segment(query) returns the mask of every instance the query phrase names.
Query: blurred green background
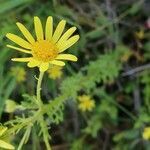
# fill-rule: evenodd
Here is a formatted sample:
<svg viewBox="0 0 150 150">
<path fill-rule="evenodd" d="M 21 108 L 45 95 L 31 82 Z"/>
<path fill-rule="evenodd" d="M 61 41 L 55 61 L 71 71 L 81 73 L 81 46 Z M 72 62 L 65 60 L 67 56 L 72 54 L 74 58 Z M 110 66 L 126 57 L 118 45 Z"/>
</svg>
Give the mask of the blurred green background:
<svg viewBox="0 0 150 150">
<path fill-rule="evenodd" d="M 80 36 L 80 41 L 68 50 L 68 51 L 78 57 L 78 63 L 68 63 L 63 69 L 63 74 L 60 79 L 53 80 L 49 77 L 48 73 L 45 75 L 44 82 L 42 86 L 43 98 L 48 99 L 52 99 L 64 93 L 68 96 L 63 113 L 63 121 L 58 125 L 51 125 L 50 133 L 52 137 L 51 144 L 53 150 L 150 150 L 150 144 L 149 140 L 143 138 L 143 134 L 144 128 L 150 126 L 150 40 L 150 1 L 146 0 L 68 0 L 0 0 L 0 117 L 0 123 L 13 119 L 15 115 L 21 115 L 20 112 L 7 113 L 5 104 L 7 99 L 11 99 L 19 103 L 23 100 L 22 95 L 26 93 L 33 95 L 35 90 L 36 82 L 34 76 L 37 75 L 38 69 L 33 69 L 27 68 L 26 64 L 22 63 L 11 62 L 10 59 L 15 56 L 23 57 L 24 55 L 8 48 L 5 46 L 10 42 L 6 39 L 5 35 L 10 32 L 22 36 L 16 26 L 16 22 L 21 22 L 27 27 L 34 36 L 33 17 L 38 15 L 44 24 L 48 16 L 53 16 L 54 20 L 54 27 L 62 19 L 67 20 L 67 28 L 74 26 L 78 28 L 77 32 Z M 95 102 L 95 107 L 90 111 L 83 111 L 79 109 L 79 105 L 78 96 L 89 95 Z M 44 148 L 42 139 L 33 131 L 30 141 L 24 146 L 24 149 L 43 150 Z M 14 138 L 13 143 L 18 144 L 21 133 Z M 24 69 L 22 71 L 16 71 L 18 66 Z M 22 75 L 22 79 L 17 79 Z M 148 134 L 150 140 L 150 130 Z"/>
</svg>

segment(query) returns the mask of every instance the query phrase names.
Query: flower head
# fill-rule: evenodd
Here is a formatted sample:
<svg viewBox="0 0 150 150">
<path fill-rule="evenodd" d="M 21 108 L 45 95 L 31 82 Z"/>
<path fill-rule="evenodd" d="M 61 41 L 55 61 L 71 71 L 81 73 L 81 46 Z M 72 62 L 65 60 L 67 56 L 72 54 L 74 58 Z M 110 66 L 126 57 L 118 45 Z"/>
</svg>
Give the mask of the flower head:
<svg viewBox="0 0 150 150">
<path fill-rule="evenodd" d="M 1 125 L 0 126 L 0 148 L 7 149 L 8 150 L 8 149 L 12 150 L 15 149 L 14 146 L 6 142 L 8 140 L 6 140 L 2 137 L 6 132 L 8 129 L 8 128 Z"/>
<path fill-rule="evenodd" d="M 144 127 L 143 135 L 142 133 L 143 139 L 148 140 L 150 140 L 150 127 L 146 127 L 145 129 Z"/>
<path fill-rule="evenodd" d="M 77 57 L 73 55 L 69 54 L 60 54 L 77 42 L 79 38 L 79 35 L 75 35 L 71 37 L 71 35 L 75 32 L 76 28 L 77 27 L 72 27 L 68 30 L 62 35 L 63 32 L 65 27 L 66 21 L 64 20 L 60 21 L 56 28 L 54 32 L 53 31 L 53 19 L 50 15 L 47 19 L 45 29 L 45 35 L 44 33 L 41 21 L 38 17 L 34 17 L 34 24 L 36 36 L 35 40 L 29 31 L 28 31 L 24 25 L 18 22 L 17 25 L 20 30 L 26 39 L 27 40 L 25 40 L 14 34 L 9 33 L 5 36 L 9 39 L 20 46 L 21 46 L 21 48 L 10 45 L 7 45 L 7 47 L 32 55 L 30 57 L 20 58 L 14 58 L 11 60 L 21 62 L 27 62 L 28 67 L 39 67 L 40 71 L 43 72 L 47 70 L 48 70 L 50 64 L 61 66 L 63 66 L 66 64 L 61 60 L 64 60 L 77 61 Z"/>
<path fill-rule="evenodd" d="M 17 67 L 12 67 L 11 70 L 12 77 L 13 75 L 15 77 L 17 82 L 21 82 L 25 81 L 26 77 L 25 79 L 26 74 L 25 70 L 23 70 L 25 69 L 19 66 L 15 66 Z"/>
<path fill-rule="evenodd" d="M 60 66 L 54 66 L 47 71 L 49 75 L 49 77 L 55 80 L 55 79 L 59 79 L 62 75 L 62 67 Z"/>
<path fill-rule="evenodd" d="M 95 106 L 95 101 L 92 99 L 91 98 L 89 95 L 81 95 L 83 96 L 79 96 L 78 99 L 80 103 L 79 105 L 79 109 L 84 112 L 85 111 L 91 111 Z"/>
</svg>

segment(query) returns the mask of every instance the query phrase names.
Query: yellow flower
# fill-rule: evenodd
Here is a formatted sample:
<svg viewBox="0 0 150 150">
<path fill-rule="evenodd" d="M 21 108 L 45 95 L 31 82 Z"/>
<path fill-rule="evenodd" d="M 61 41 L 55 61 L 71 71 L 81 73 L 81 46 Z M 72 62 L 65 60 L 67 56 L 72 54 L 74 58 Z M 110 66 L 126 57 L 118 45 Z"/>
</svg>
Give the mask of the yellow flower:
<svg viewBox="0 0 150 150">
<path fill-rule="evenodd" d="M 16 67 L 12 67 L 11 70 L 11 74 L 16 78 L 17 82 L 21 82 L 25 81 L 26 77 L 24 76 L 26 76 L 26 72 L 25 72 L 24 68 L 17 66 Z"/>
<path fill-rule="evenodd" d="M 14 149 L 16 148 L 12 145 L 6 142 L 5 141 L 2 136 L 4 135 L 8 128 L 3 126 L 0 126 L 0 148 L 13 150 Z"/>
<path fill-rule="evenodd" d="M 78 99 L 80 103 L 79 105 L 79 109 L 82 111 L 91 111 L 95 106 L 95 101 L 93 99 L 92 100 L 90 96 L 86 95 L 81 95 L 83 96 L 79 96 Z"/>
<path fill-rule="evenodd" d="M 60 66 L 54 66 L 47 71 L 49 75 L 49 78 L 51 78 L 55 80 L 56 79 L 60 78 L 62 74 L 62 67 Z"/>
<path fill-rule="evenodd" d="M 143 135 L 142 133 L 143 139 L 148 140 L 150 140 L 150 127 L 146 127 L 145 129 L 144 127 Z"/>
<path fill-rule="evenodd" d="M 26 39 L 27 40 L 25 40 L 14 34 L 8 33 L 6 37 L 20 46 L 21 46 L 21 48 L 10 45 L 7 45 L 7 47 L 26 53 L 32 55 L 31 57 L 19 58 L 15 58 L 11 59 L 14 61 L 23 62 L 28 62 L 28 67 L 35 67 L 37 66 L 41 72 L 48 70 L 50 64 L 61 66 L 63 66 L 66 64 L 60 60 L 64 60 L 77 61 L 77 57 L 73 55 L 69 54 L 59 54 L 61 53 L 78 41 L 79 37 L 79 35 L 75 35 L 71 37 L 71 35 L 75 32 L 76 28 L 77 27 L 72 27 L 68 30 L 62 35 L 63 32 L 65 27 L 66 21 L 64 20 L 60 21 L 55 30 L 53 34 L 53 19 L 50 15 L 46 20 L 45 35 L 44 33 L 41 21 L 38 17 L 34 17 L 34 24 L 36 36 L 35 40 L 29 31 L 28 31 L 24 25 L 18 22 L 17 25 L 20 30 Z"/>
</svg>

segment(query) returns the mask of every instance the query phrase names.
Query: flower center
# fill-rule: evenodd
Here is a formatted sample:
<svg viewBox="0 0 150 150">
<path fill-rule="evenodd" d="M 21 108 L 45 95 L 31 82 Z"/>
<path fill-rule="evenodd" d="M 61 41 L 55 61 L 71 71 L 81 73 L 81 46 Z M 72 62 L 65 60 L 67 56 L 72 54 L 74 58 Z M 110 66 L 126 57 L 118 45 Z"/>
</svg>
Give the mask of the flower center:
<svg viewBox="0 0 150 150">
<path fill-rule="evenodd" d="M 42 61 L 46 62 L 52 60 L 53 60 L 57 57 L 58 53 L 58 49 L 57 48 L 54 44 L 49 41 L 43 40 L 39 41 L 36 41 L 32 46 L 32 54 L 34 58 L 40 61 Z"/>
</svg>

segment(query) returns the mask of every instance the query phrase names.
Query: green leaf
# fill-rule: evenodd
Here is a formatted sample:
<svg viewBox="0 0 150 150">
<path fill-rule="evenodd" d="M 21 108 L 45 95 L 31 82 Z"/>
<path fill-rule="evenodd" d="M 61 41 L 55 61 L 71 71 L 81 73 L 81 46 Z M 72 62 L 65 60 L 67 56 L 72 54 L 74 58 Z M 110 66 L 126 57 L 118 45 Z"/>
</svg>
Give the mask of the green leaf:
<svg viewBox="0 0 150 150">
<path fill-rule="evenodd" d="M 27 4 L 28 3 L 34 0 L 6 0 L 8 1 L 4 0 L 1 2 L 0 9 L 0 14 L 4 13 L 12 9 L 21 5 Z"/>
<path fill-rule="evenodd" d="M 141 3 L 134 3 L 130 9 L 129 12 L 129 14 L 134 15 L 140 11 L 141 9 Z"/>
</svg>

